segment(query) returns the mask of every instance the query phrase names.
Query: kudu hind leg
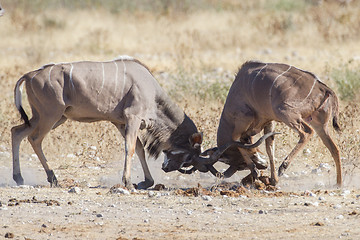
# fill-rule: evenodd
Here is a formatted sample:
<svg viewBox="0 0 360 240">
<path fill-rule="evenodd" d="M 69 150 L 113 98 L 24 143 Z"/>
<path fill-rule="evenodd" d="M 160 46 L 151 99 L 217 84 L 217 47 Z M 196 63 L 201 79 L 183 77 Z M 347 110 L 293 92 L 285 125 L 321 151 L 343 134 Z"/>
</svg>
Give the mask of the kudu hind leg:
<svg viewBox="0 0 360 240">
<path fill-rule="evenodd" d="M 33 148 L 41 163 L 47 175 L 47 179 L 50 184 L 51 188 L 53 185 L 57 187 L 58 183 L 58 182 L 53 170 L 49 167 L 47 160 L 43 152 L 42 147 L 42 142 L 47 133 L 52 129 L 53 129 L 54 124 L 57 123 L 59 118 L 54 117 L 50 118 L 49 116 L 55 116 L 53 115 L 47 115 L 47 117 L 45 121 L 45 117 L 40 118 L 40 120 L 37 126 L 34 130 L 28 137 L 28 139 Z"/>
<path fill-rule="evenodd" d="M 269 158 L 271 175 L 270 181 L 271 185 L 275 186 L 278 182 L 278 177 L 276 172 L 275 163 L 275 159 L 274 155 L 275 151 L 275 139 L 273 135 L 265 140 L 266 150 L 267 154 Z M 275 128 L 275 126 L 273 122 L 271 122 L 264 126 L 264 134 L 271 133 L 269 132 L 274 132 Z"/>
<path fill-rule="evenodd" d="M 24 184 L 24 180 L 21 174 L 20 164 L 19 157 L 19 153 L 21 141 L 31 133 L 36 125 L 36 124 L 35 120 L 31 121 L 31 126 L 24 124 L 17 126 L 16 126 L 11 129 L 12 147 L 13 167 L 13 178 L 17 185 L 22 185 Z"/>
<path fill-rule="evenodd" d="M 297 124 L 286 124 L 289 126 L 293 129 L 297 131 L 299 134 L 300 139 L 296 145 L 282 163 L 279 168 L 278 173 L 279 176 L 282 176 L 284 172 L 288 167 L 290 164 L 292 160 L 296 155 L 304 146 L 309 140 L 312 135 L 313 135 L 314 131 L 306 122 L 301 119 L 300 119 Z"/>
<path fill-rule="evenodd" d="M 335 162 L 337 177 L 337 185 L 340 186 L 342 185 L 342 167 L 339 148 L 337 146 L 332 139 L 328 131 L 327 124 L 325 125 L 313 125 L 314 128 L 317 133 L 326 147 L 328 148 Z"/>
</svg>

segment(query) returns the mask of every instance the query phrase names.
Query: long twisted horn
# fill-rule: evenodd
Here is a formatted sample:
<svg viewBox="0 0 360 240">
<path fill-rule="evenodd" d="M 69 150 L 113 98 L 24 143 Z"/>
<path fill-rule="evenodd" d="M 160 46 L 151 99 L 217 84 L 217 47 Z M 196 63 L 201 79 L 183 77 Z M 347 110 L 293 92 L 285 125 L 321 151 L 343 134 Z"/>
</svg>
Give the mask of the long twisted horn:
<svg viewBox="0 0 360 240">
<path fill-rule="evenodd" d="M 225 151 L 231 147 L 235 147 L 234 146 L 246 149 L 256 148 L 257 147 L 265 140 L 269 137 L 273 136 L 274 135 L 281 134 L 278 132 L 271 132 L 264 135 L 256 142 L 252 144 L 245 144 L 238 142 L 231 142 L 221 146 L 217 148 L 213 148 L 205 151 L 202 155 L 209 155 L 208 152 L 214 152 L 209 156 L 211 157 L 207 158 L 199 156 L 197 160 L 193 160 L 197 163 L 208 165 L 208 164 L 212 165 L 216 162 L 218 161 L 218 160 Z"/>
</svg>

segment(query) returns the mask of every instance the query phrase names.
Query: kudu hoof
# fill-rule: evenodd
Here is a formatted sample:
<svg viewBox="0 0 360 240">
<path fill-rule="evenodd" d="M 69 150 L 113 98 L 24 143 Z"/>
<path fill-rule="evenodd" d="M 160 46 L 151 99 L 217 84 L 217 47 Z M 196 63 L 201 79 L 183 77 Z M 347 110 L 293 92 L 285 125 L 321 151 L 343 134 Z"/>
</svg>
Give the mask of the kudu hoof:
<svg viewBox="0 0 360 240">
<path fill-rule="evenodd" d="M 18 185 L 24 185 L 24 180 L 20 173 L 19 174 L 15 174 L 13 175 L 13 179 L 16 183 Z"/>
<path fill-rule="evenodd" d="M 149 180 L 144 180 L 146 181 L 143 181 L 139 183 L 138 182 L 137 189 L 146 189 L 154 185 L 154 181 L 152 180 L 153 181 Z"/>
<path fill-rule="evenodd" d="M 50 187 L 58 187 L 58 181 L 53 171 L 54 170 L 51 170 L 46 172 L 47 174 L 47 179 L 50 184 Z"/>
<path fill-rule="evenodd" d="M 278 182 L 278 179 L 276 178 L 270 178 L 269 181 L 270 181 L 270 185 L 272 186 L 276 186 Z"/>
</svg>

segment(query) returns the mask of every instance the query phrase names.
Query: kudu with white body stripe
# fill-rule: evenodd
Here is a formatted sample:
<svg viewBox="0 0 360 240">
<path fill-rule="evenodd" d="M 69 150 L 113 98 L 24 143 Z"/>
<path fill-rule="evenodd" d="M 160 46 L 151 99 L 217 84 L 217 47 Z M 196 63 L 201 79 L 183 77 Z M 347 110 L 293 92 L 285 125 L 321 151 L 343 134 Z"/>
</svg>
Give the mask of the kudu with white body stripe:
<svg viewBox="0 0 360 240">
<path fill-rule="evenodd" d="M 250 169 L 253 178 L 258 178 L 258 169 L 267 169 L 267 164 L 259 157 L 257 147 L 265 140 L 267 153 L 270 161 L 271 173 L 270 181 L 273 186 L 279 181 L 275 170 L 274 155 L 274 128 L 273 121 L 282 122 L 299 133 L 300 140 L 283 162 L 278 171 L 279 176 L 287 169 L 291 161 L 304 146 L 313 134 L 315 130 L 325 145 L 329 150 L 335 162 L 338 186 L 342 185 L 342 175 L 340 154 L 337 146 L 329 135 L 328 123 L 331 118 L 334 130 L 340 130 L 337 122 L 338 114 L 338 100 L 334 92 L 317 78 L 313 73 L 284 64 L 255 62 L 244 63 L 239 71 L 229 91 L 222 113 L 217 134 L 217 147 L 207 150 L 186 166 L 194 166 L 189 170 L 180 169 L 181 172 L 189 174 L 197 170 L 204 172 L 210 171 L 212 174 L 223 177 L 230 177 L 238 170 Z M 212 165 L 218 161 L 231 165 L 224 173 L 219 173 Z M 252 137 L 264 129 L 264 136 L 252 145 Z"/>
<path fill-rule="evenodd" d="M 242 65 L 229 91 L 222 113 L 217 134 L 217 146 L 223 146 L 230 142 L 237 141 L 251 143 L 253 136 L 264 130 L 265 135 L 273 132 L 274 128 L 273 122 L 283 122 L 299 134 L 300 139 L 296 145 L 282 163 L 278 171 L 279 177 L 286 170 L 294 157 L 304 146 L 313 134 L 315 130 L 324 144 L 329 150 L 335 162 L 338 186 L 342 185 L 342 173 L 339 149 L 330 136 L 328 128 L 328 123 L 331 118 L 334 129 L 339 131 L 339 126 L 337 122 L 338 114 L 338 99 L 334 92 L 317 78 L 314 74 L 286 64 L 254 62 L 250 61 Z M 232 148 L 232 151 L 224 152 L 219 158 L 230 166 L 223 176 L 229 177 L 246 166 L 250 169 L 253 177 L 257 177 L 257 166 L 259 161 L 256 148 Z M 269 157 L 271 170 L 271 182 L 274 186 L 278 181 L 278 177 L 275 171 L 274 154 L 274 135 L 265 140 L 266 150 Z"/>
<path fill-rule="evenodd" d="M 122 57 L 116 60 L 107 62 L 81 62 L 52 64 L 46 65 L 39 69 L 25 74 L 15 85 L 15 103 L 25 123 L 12 128 L 13 178 L 19 186 L 24 183 L 20 170 L 19 155 L 20 142 L 27 136 L 29 141 L 47 173 L 47 178 L 51 185 L 57 185 L 57 180 L 44 155 L 41 147 L 43 139 L 48 132 L 70 119 L 82 122 L 111 121 L 125 138 L 125 163 L 123 175 L 123 182 L 127 188 L 132 189 L 131 176 L 131 159 L 136 151 L 140 160 L 146 180 L 138 184 L 138 188 L 147 188 L 153 185 L 154 181 L 151 175 L 145 159 L 145 148 L 151 156 L 157 157 L 163 150 L 169 159 L 175 157 L 184 161 L 200 155 L 202 137 L 192 120 L 170 99 L 160 86 L 146 66 L 131 57 Z M 24 81 L 33 117 L 29 120 L 21 104 L 21 94 L 20 87 Z"/>
</svg>

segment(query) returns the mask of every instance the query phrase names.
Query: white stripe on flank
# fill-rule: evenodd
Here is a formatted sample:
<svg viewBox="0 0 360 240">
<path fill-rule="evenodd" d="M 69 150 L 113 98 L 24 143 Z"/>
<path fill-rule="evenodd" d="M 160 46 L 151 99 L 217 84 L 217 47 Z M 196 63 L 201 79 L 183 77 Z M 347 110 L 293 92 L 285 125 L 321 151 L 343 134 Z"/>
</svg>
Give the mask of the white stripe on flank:
<svg viewBox="0 0 360 240">
<path fill-rule="evenodd" d="M 266 67 L 267 67 L 268 64 L 267 63 L 259 70 L 254 79 L 255 80 L 262 70 Z"/>
<path fill-rule="evenodd" d="M 123 81 L 123 85 L 122 92 L 120 96 L 122 97 L 124 93 L 125 86 L 126 80 L 126 66 L 124 61 L 122 60 L 123 65 L 124 69 Z"/>
<path fill-rule="evenodd" d="M 101 63 L 102 67 L 102 83 L 100 89 L 98 90 L 98 94 L 100 94 L 101 93 L 104 86 L 105 78 L 105 74 L 104 63 L 103 62 Z"/>
<path fill-rule="evenodd" d="M 49 80 L 48 78 L 49 82 L 49 84 L 50 84 L 52 88 L 53 86 L 51 82 L 51 72 L 54 66 L 55 66 L 57 65 L 52 65 L 49 71 Z"/>
<path fill-rule="evenodd" d="M 72 76 L 73 74 L 73 69 L 74 67 L 72 63 L 70 63 L 71 66 L 69 76 L 69 80 L 71 85 L 73 89 L 74 91 L 75 89 Z"/>
<path fill-rule="evenodd" d="M 271 87 L 269 93 L 270 101 L 271 103 L 271 96 L 273 87 L 278 79 L 280 77 L 290 70 L 292 66 L 290 65 L 288 69 L 276 77 Z"/>
<path fill-rule="evenodd" d="M 251 89 L 253 93 L 255 93 L 254 88 L 254 86 L 253 86 L 256 79 L 262 70 L 266 68 L 264 67 L 267 67 L 268 64 L 266 63 L 258 72 L 252 81 L 251 85 Z"/>
<path fill-rule="evenodd" d="M 42 71 L 36 70 L 39 71 L 35 73 L 31 79 L 30 82 L 32 82 L 33 78 L 41 72 Z"/>
<path fill-rule="evenodd" d="M 118 66 L 116 61 L 113 61 L 115 65 L 116 70 L 115 73 L 115 97 L 117 92 L 118 77 Z"/>
<path fill-rule="evenodd" d="M 318 79 L 316 78 L 315 77 L 314 82 L 308 94 L 303 100 L 301 103 L 301 104 L 309 97 L 313 90 L 316 83 Z"/>
</svg>

